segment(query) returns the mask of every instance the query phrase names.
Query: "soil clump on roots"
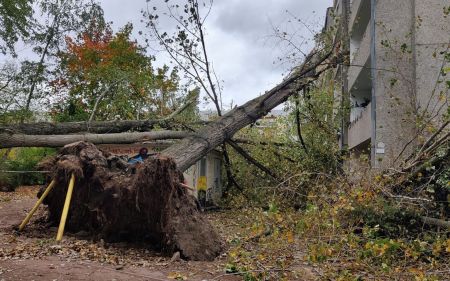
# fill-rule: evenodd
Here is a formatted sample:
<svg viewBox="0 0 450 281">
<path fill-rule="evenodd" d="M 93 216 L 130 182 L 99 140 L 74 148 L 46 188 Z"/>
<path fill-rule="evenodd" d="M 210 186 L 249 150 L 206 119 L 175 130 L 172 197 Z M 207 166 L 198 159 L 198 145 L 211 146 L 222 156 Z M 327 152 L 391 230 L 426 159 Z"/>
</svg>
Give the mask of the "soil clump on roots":
<svg viewBox="0 0 450 281">
<path fill-rule="evenodd" d="M 152 247 L 169 254 L 179 251 L 183 258 L 193 260 L 213 260 L 223 250 L 223 243 L 210 223 L 199 212 L 193 196 L 189 194 L 187 189 L 179 184 L 183 182 L 183 176 L 172 159 L 160 156 L 150 158 L 132 170 L 121 158 L 99 150 L 93 143 L 77 142 L 63 147 L 58 155 L 41 163 L 41 168 L 53 171 L 47 180 L 47 185 L 54 177 L 56 184 L 43 203 L 48 206 L 49 215 L 48 219 L 55 225 L 59 223 L 71 174 L 75 175 L 76 179 L 66 226 L 66 230 L 72 232 L 85 231 L 108 242 L 129 241 L 147 241 Z M 39 195 L 44 191 L 44 185 Z"/>
</svg>

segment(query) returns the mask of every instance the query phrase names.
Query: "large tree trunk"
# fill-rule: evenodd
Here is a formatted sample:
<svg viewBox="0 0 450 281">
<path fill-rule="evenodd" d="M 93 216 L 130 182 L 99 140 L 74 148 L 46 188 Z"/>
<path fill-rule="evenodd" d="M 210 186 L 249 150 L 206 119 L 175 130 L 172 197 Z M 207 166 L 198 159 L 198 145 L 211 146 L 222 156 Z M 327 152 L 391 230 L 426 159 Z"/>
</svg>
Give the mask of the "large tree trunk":
<svg viewBox="0 0 450 281">
<path fill-rule="evenodd" d="M 120 133 L 129 131 L 146 132 L 152 130 L 156 126 L 166 129 L 171 129 L 174 127 L 182 125 L 174 119 L 175 117 L 191 106 L 195 100 L 190 100 L 169 115 L 161 119 L 147 120 L 125 120 L 103 121 L 84 121 L 57 123 L 47 122 L 27 123 L 0 125 L 0 133 L 9 133 L 35 135 L 59 135 L 79 133 L 83 132 L 90 133 L 103 134 Z M 187 125 L 204 125 L 209 122 L 203 121 L 191 122 Z"/>
<path fill-rule="evenodd" d="M 21 147 L 61 147 L 67 144 L 79 141 L 84 141 L 96 144 L 119 144 L 133 143 L 141 141 L 172 139 L 180 139 L 188 136 L 192 133 L 181 131 L 173 131 L 161 130 L 163 131 L 141 132 L 120 133 L 112 134 L 85 134 L 63 135 L 36 135 L 14 134 L 8 134 L 6 133 L 0 134 L 0 148 Z"/>
<path fill-rule="evenodd" d="M 80 122 L 75 122 L 55 123 L 47 122 L 29 123 L 5 125 L 0 125 L 0 133 L 9 133 L 35 135 L 60 135 L 86 132 L 100 134 L 119 133 L 126 132 L 131 130 L 141 132 L 150 131 L 156 126 L 167 128 L 176 125 L 176 122 L 169 120 L 117 120 L 115 121 L 98 121 L 88 122 L 84 121 Z"/>
<path fill-rule="evenodd" d="M 178 168 L 182 171 L 187 169 L 199 160 L 210 151 L 233 136 L 237 131 L 246 126 L 253 123 L 265 115 L 274 108 L 288 99 L 293 94 L 304 88 L 308 84 L 315 80 L 321 73 L 336 63 L 335 58 L 331 61 L 326 61 L 330 55 L 320 55 L 316 52 L 310 59 L 295 72 L 281 83 L 259 97 L 249 101 L 243 105 L 235 108 L 213 122 L 198 131 L 193 135 L 188 137 L 164 150 L 162 154 L 174 159 Z"/>
</svg>

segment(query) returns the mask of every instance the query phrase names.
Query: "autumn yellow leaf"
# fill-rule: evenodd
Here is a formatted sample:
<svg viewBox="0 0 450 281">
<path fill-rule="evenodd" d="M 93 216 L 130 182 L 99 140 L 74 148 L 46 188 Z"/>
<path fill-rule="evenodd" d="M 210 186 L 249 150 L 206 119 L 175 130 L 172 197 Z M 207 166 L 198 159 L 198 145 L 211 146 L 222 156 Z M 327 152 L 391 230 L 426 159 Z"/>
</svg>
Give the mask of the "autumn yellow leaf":
<svg viewBox="0 0 450 281">
<path fill-rule="evenodd" d="M 287 232 L 287 239 L 288 243 L 294 243 L 294 235 L 292 231 L 288 231 L 290 232 Z"/>
<path fill-rule="evenodd" d="M 187 280 L 187 277 L 181 274 L 182 273 L 174 272 L 170 272 L 167 277 L 167 278 L 177 280 Z"/>
</svg>

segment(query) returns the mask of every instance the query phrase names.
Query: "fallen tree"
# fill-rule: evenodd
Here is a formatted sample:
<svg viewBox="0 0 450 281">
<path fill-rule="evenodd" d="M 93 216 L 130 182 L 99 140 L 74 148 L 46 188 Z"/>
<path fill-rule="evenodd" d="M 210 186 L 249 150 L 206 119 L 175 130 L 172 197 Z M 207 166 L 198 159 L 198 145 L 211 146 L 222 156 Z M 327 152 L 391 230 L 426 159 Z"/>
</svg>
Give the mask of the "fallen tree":
<svg viewBox="0 0 450 281">
<path fill-rule="evenodd" d="M 199 130 L 192 135 L 183 139 L 165 150 L 161 153 L 174 159 L 178 168 L 182 171 L 187 169 L 199 160 L 210 151 L 232 137 L 238 131 L 242 128 L 255 122 L 260 118 L 266 115 L 274 108 L 287 100 L 290 96 L 299 91 L 316 79 L 326 70 L 337 63 L 341 56 L 331 56 L 332 53 L 313 52 L 302 65 L 297 68 L 291 75 L 282 82 L 261 96 L 251 100 L 241 106 L 235 108 Z"/>
<path fill-rule="evenodd" d="M 67 144 L 73 143 L 79 141 L 84 141 L 96 144 L 125 144 L 143 141 L 159 140 L 176 139 L 180 139 L 188 136 L 192 133 L 181 131 L 177 131 L 159 130 L 161 131 L 141 132 L 115 133 L 116 134 L 84 134 L 62 135 L 37 135 L 15 134 L 7 134 L 9 133 L 0 134 L 0 148 L 23 147 L 62 147 Z"/>
<path fill-rule="evenodd" d="M 123 120 L 101 121 L 93 121 L 91 117 L 89 121 L 69 122 L 58 123 L 48 122 L 24 123 L 5 125 L 0 125 L 0 134 L 8 133 L 13 134 L 42 135 L 61 135 L 79 133 L 84 132 L 88 133 L 103 134 L 119 133 L 131 131 L 142 132 L 147 132 L 154 129 L 157 126 L 165 129 L 181 125 L 175 119 L 177 116 L 193 104 L 194 100 L 190 100 L 169 115 L 161 119 L 149 120 Z M 207 123 L 200 121 L 198 124 L 192 124 L 194 125 Z"/>
<path fill-rule="evenodd" d="M 178 250 L 183 258 L 195 260 L 212 260 L 221 252 L 223 245 L 221 239 L 205 217 L 199 214 L 194 198 L 183 185 L 183 174 L 177 169 L 173 159 L 160 156 L 150 159 L 135 167 L 136 173 L 117 158 L 99 150 L 92 144 L 84 142 L 77 142 L 64 147 L 56 157 L 52 158 L 41 164 L 41 168 L 52 171 L 48 179 L 55 179 L 56 185 L 45 199 L 44 203 L 48 205 L 49 219 L 56 226 L 59 222 L 66 195 L 69 178 L 74 174 L 75 178 L 75 184 L 66 229 L 73 232 L 86 231 L 98 239 L 102 238 L 109 242 L 126 241 L 144 241 L 169 255 Z"/>
<path fill-rule="evenodd" d="M 149 120 L 140 120 L 91 122 L 47 123 L 24 124 L 12 125 L 0 127 L 0 148 L 35 146 L 36 147 L 61 147 L 69 143 L 83 140 L 97 144 L 118 143 L 131 143 L 144 140 L 171 139 L 185 138 L 180 142 L 163 151 L 164 154 L 174 159 L 179 169 L 184 171 L 214 148 L 224 143 L 242 128 L 255 122 L 283 102 L 319 77 L 321 73 L 338 63 L 342 58 L 342 54 L 331 56 L 332 52 L 315 51 L 308 56 L 303 64 L 295 69 L 285 80 L 261 96 L 249 101 L 241 106 L 237 107 L 193 133 L 189 134 L 185 132 L 169 131 L 136 132 L 101 134 L 78 134 L 66 135 L 70 133 L 89 130 L 97 132 L 119 132 L 127 130 L 147 130 L 157 123 Z M 156 121 L 161 123 L 165 119 Z"/>
<path fill-rule="evenodd" d="M 0 133 L 39 135 L 60 135 L 84 132 L 97 133 L 97 134 L 126 132 L 131 130 L 138 131 L 150 131 L 156 126 L 160 126 L 169 123 L 168 121 L 152 120 L 116 120 L 112 121 L 94 121 L 90 122 L 86 121 L 57 123 L 48 122 L 26 123 L 6 125 L 0 125 Z"/>
<path fill-rule="evenodd" d="M 179 251 L 184 258 L 198 260 L 212 260 L 222 251 L 222 244 L 217 234 L 205 218 L 199 215 L 194 199 L 183 185 L 183 176 L 182 172 L 194 164 L 211 150 L 229 140 L 237 131 L 261 118 L 278 105 L 287 100 L 289 96 L 304 88 L 335 62 L 335 58 L 329 59 L 330 55 L 317 52 L 306 59 L 304 64 L 280 84 L 261 96 L 252 100 L 241 106 L 236 108 L 166 149 L 158 156 L 147 160 L 132 173 L 127 164 L 116 157 L 112 157 L 97 149 L 94 145 L 84 142 L 67 145 L 61 149 L 60 154 L 42 165 L 45 170 L 52 171 L 48 180 L 55 179 L 56 185 L 44 202 L 49 206 L 49 220 L 57 224 L 62 210 L 69 177 L 74 174 L 77 180 L 68 219 L 68 231 L 86 230 L 97 236 L 114 241 L 119 240 L 140 239 L 145 240 L 167 252 Z M 149 140 L 157 134 L 173 138 L 181 135 L 186 136 L 185 132 L 154 131 L 146 133 Z M 3 134 L 2 144 L 24 144 L 24 139 L 11 139 L 12 134 Z M 124 142 L 134 142 L 133 137 L 142 133 L 110 134 L 116 138 L 122 137 Z M 62 136 L 52 135 L 55 142 Z M 105 142 L 111 142 L 113 138 L 101 140 Z M 27 138 L 36 138 L 35 134 Z M 103 135 L 96 135 L 100 140 Z M 78 135 L 65 135 L 73 137 Z"/>
<path fill-rule="evenodd" d="M 140 132 L 147 132 L 152 130 L 157 127 L 168 129 L 181 126 L 184 124 L 172 119 L 167 120 L 162 119 L 160 120 L 124 120 L 102 121 L 94 121 L 90 122 L 86 121 L 57 123 L 51 122 L 24 123 L 4 125 L 0 125 L 0 134 L 16 134 L 39 135 L 60 135 L 82 133 L 102 134 L 119 133 L 131 131 Z M 187 125 L 203 125 L 209 123 L 205 121 L 198 121 L 200 122 L 190 123 Z"/>
</svg>

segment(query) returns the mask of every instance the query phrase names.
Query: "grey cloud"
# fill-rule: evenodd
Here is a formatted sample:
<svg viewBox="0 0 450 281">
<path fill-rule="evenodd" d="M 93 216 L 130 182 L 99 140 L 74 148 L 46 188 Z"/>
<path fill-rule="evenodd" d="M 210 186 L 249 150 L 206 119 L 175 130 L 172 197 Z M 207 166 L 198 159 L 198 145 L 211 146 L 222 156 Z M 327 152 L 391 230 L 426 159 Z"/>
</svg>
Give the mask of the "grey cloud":
<svg viewBox="0 0 450 281">
<path fill-rule="evenodd" d="M 322 26 L 326 8 L 332 4 L 332 0 L 215 0 L 211 13 L 206 22 L 208 51 L 218 76 L 225 81 L 223 96 L 226 104 L 233 100 L 240 104 L 262 93 L 282 79 L 283 67 L 273 63 L 277 57 L 283 55 L 283 50 L 267 37 L 272 34 L 270 22 L 283 28 L 288 28 L 286 9 L 313 25 Z M 141 21 L 142 17 L 140 11 L 146 8 L 147 4 L 145 0 L 100 0 L 101 4 L 104 9 L 106 19 L 114 22 L 115 31 L 129 21 L 135 25 L 136 37 L 141 43 L 144 38 L 136 34 L 140 30 L 145 31 L 145 26 Z M 160 27 L 166 31 L 173 30 L 175 23 L 160 16 L 161 21 Z M 165 9 L 166 3 L 162 0 L 153 0 L 149 2 L 150 7 L 156 6 L 161 13 Z M 157 64 L 169 63 L 168 57 L 162 53 L 156 53 Z M 312 35 L 304 28 L 300 26 L 295 26 L 298 30 L 298 36 L 311 37 Z M 182 0 L 176 0 L 182 4 Z"/>
<path fill-rule="evenodd" d="M 272 34 L 271 23 L 282 28 L 297 32 L 296 38 L 306 37 L 311 38 L 312 34 L 300 24 L 292 24 L 288 22 L 287 10 L 310 24 L 318 30 L 323 23 L 326 8 L 332 5 L 332 0 L 215 0 L 211 13 L 206 22 L 208 53 L 219 78 L 224 80 L 224 102 L 228 103 L 232 100 L 240 104 L 262 93 L 282 79 L 282 74 L 286 69 L 281 65 L 272 63 L 279 57 L 284 55 L 285 50 L 274 41 L 269 39 Z M 140 42 L 144 42 L 145 36 L 141 36 L 136 32 L 141 30 L 145 32 L 145 24 L 141 22 L 142 18 L 140 11 L 148 6 L 145 0 L 100 0 L 107 20 L 114 22 L 113 27 L 116 31 L 127 23 L 132 22 L 135 28 L 135 37 Z M 156 64 L 161 65 L 170 61 L 165 53 L 158 53 L 151 49 L 148 51 L 156 56 Z M 175 23 L 160 16 L 160 27 L 166 31 L 174 30 Z M 165 9 L 166 3 L 162 0 L 152 0 L 149 4 L 150 8 L 156 6 L 161 13 Z M 27 52 L 21 52 L 22 57 L 25 57 Z M 182 4 L 183 0 L 175 0 Z"/>
</svg>

